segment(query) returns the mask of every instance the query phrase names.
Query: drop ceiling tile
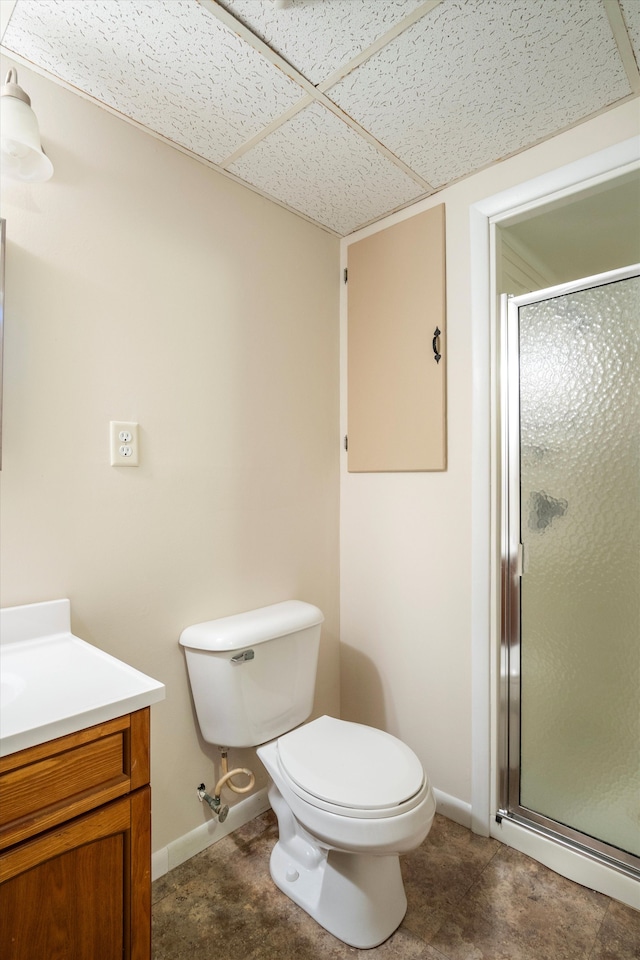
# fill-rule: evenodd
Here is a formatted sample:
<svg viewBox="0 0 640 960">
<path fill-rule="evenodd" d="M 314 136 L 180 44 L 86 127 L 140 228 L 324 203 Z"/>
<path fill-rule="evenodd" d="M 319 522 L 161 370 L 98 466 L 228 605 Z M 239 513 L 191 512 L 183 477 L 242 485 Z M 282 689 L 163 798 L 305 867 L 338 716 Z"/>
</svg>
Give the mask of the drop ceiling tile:
<svg viewBox="0 0 640 960">
<path fill-rule="evenodd" d="M 233 173 L 262 191 L 343 235 L 424 193 L 421 187 L 346 124 L 323 106 L 316 103 L 306 108 L 259 142 L 227 168 Z"/>
<path fill-rule="evenodd" d="M 428 182 L 440 186 L 558 132 L 631 92 L 603 6 L 593 0 L 445 0 L 329 90 L 327 95 Z"/>
<path fill-rule="evenodd" d="M 636 61 L 640 68 L 640 3 L 636 0 L 620 0 L 620 4 L 622 11 L 624 21 L 627 28 L 634 52 Z"/>
<path fill-rule="evenodd" d="M 319 2 L 315 0 L 293 0 L 285 9 L 277 9 L 271 0 L 219 0 L 220 5 L 226 8 L 308 79 L 316 85 L 353 59 L 381 36 L 423 4 L 424 0 L 338 0 Z"/>
<path fill-rule="evenodd" d="M 2 42 L 4 47 L 132 119 L 213 162 L 219 162 L 304 95 L 300 87 L 191 0 L 18 0 Z"/>
</svg>

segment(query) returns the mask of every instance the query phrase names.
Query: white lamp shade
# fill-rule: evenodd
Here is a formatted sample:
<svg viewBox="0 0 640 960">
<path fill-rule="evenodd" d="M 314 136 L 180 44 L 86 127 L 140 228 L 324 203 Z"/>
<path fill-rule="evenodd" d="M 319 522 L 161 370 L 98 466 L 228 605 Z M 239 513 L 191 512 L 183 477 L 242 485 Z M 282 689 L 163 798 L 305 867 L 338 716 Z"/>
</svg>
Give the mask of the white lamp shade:
<svg viewBox="0 0 640 960">
<path fill-rule="evenodd" d="M 13 96 L 4 95 L 0 98 L 1 120 L 1 165 L 2 173 L 12 178 L 27 181 L 45 181 L 52 177 L 53 171 L 52 163 L 42 150 L 37 119 L 34 112 L 26 102 Z"/>
</svg>

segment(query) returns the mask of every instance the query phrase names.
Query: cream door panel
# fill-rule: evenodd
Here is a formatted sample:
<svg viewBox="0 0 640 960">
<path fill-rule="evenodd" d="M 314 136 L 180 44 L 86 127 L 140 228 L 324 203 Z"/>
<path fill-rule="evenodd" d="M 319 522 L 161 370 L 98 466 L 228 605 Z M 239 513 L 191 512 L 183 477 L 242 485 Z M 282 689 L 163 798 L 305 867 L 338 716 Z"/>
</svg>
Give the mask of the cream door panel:
<svg viewBox="0 0 640 960">
<path fill-rule="evenodd" d="M 429 471 L 446 469 L 445 208 L 442 204 L 352 244 L 348 247 L 348 471 L 353 472 Z"/>
</svg>

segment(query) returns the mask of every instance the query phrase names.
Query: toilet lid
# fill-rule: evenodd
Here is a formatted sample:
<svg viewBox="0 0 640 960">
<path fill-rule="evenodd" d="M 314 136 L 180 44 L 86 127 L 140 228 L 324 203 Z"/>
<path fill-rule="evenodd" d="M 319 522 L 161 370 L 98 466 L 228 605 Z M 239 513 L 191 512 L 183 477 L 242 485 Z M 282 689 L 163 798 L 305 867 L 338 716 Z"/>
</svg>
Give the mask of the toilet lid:
<svg viewBox="0 0 640 960">
<path fill-rule="evenodd" d="M 406 744 L 389 734 L 371 727 L 324 716 L 279 738 L 278 749 L 281 766 L 290 779 L 308 794 L 335 805 L 371 810 L 395 807 L 417 794 L 424 782 L 424 771 L 418 758 Z"/>
</svg>

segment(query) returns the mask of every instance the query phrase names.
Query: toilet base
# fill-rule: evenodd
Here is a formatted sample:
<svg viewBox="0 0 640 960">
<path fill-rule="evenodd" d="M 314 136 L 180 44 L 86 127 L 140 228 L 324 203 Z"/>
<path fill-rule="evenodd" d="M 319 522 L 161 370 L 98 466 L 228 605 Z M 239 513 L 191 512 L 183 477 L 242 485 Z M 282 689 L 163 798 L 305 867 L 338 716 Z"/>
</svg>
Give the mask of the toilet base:
<svg viewBox="0 0 640 960">
<path fill-rule="evenodd" d="M 270 870 L 273 880 L 280 890 L 334 936 L 351 946 L 362 949 L 375 947 L 388 938 L 399 926 L 405 914 L 407 905 L 398 856 L 374 856 L 315 848 L 314 855 L 300 857 L 279 840 L 271 853 Z"/>
</svg>

